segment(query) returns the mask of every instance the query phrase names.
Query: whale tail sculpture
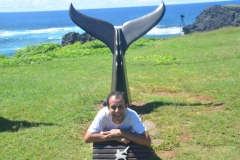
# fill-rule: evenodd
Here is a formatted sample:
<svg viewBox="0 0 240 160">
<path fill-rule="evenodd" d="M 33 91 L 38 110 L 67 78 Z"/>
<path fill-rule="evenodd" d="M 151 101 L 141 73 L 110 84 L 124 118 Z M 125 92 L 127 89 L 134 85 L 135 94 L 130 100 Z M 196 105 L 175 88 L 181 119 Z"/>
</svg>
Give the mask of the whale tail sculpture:
<svg viewBox="0 0 240 160">
<path fill-rule="evenodd" d="M 131 101 L 126 70 L 125 61 L 124 56 L 127 49 L 131 44 L 139 38 L 144 35 L 156 25 L 161 20 L 164 15 L 165 11 L 165 6 L 163 1 L 156 10 L 148 14 L 136 19 L 125 22 L 121 28 L 115 28 L 111 23 L 85 15 L 79 12 L 74 8 L 72 4 L 70 6 L 69 13 L 70 17 L 75 24 L 81 28 L 94 37 L 98 39 L 107 45 L 111 51 L 113 55 L 112 74 L 112 82 L 111 91 L 121 91 L 125 93 L 125 100 L 129 107 L 131 105 Z"/>
</svg>

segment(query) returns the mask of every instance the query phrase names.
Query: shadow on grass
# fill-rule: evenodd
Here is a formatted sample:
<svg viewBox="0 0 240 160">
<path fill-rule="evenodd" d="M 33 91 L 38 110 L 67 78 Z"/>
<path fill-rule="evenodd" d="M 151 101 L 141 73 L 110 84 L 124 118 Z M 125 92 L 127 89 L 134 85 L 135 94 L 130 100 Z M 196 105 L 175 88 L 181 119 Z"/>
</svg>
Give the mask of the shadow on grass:
<svg viewBox="0 0 240 160">
<path fill-rule="evenodd" d="M 149 158 L 152 160 L 163 160 L 153 151 Z"/>
<path fill-rule="evenodd" d="M 41 125 L 48 126 L 52 126 L 56 124 L 48 123 L 38 123 L 34 122 L 20 121 L 13 121 L 6 119 L 2 117 L 0 117 L 0 133 L 3 132 L 8 132 L 6 131 L 13 132 L 17 132 L 19 129 L 24 128 L 37 127 Z"/>
<path fill-rule="evenodd" d="M 147 103 L 141 106 L 136 105 L 132 105 L 128 108 L 130 108 L 134 110 L 139 114 L 147 114 L 152 112 L 156 109 L 162 106 L 174 105 L 177 106 L 199 106 L 204 104 L 198 103 L 191 104 L 179 103 L 173 103 L 157 102 L 149 102 L 151 103 Z"/>
</svg>

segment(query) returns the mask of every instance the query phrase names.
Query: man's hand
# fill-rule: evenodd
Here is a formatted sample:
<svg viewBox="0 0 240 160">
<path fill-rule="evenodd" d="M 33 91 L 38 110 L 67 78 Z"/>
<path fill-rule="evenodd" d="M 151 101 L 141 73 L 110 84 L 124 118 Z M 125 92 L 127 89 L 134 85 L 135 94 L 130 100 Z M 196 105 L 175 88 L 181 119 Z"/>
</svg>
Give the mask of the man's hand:
<svg viewBox="0 0 240 160">
<path fill-rule="evenodd" d="M 121 137 L 116 137 L 116 140 L 119 142 L 123 142 L 121 143 L 128 144 L 130 142 L 127 138 L 123 137 L 119 136 Z"/>
<path fill-rule="evenodd" d="M 130 140 L 122 136 L 121 130 L 119 129 L 112 129 L 112 130 L 104 132 L 101 133 L 107 137 L 114 137 L 115 140 L 123 143 L 127 144 L 131 141 Z"/>
<path fill-rule="evenodd" d="M 121 130 L 119 129 L 112 129 L 112 130 L 101 133 L 104 135 L 111 136 L 122 136 Z"/>
</svg>

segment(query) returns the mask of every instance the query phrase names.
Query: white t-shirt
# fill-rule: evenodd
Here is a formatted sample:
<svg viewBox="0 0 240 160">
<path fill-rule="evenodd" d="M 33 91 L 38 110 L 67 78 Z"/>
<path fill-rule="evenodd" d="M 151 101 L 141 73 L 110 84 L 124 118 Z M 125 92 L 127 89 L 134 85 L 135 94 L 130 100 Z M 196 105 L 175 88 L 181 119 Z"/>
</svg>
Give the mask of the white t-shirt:
<svg viewBox="0 0 240 160">
<path fill-rule="evenodd" d="M 140 117 L 138 116 L 136 112 L 129 108 L 126 109 L 125 117 L 123 122 L 120 124 L 116 124 L 112 121 L 112 117 L 110 113 L 109 112 L 108 107 L 103 107 L 98 113 L 94 119 L 92 123 L 88 129 L 89 132 L 94 133 L 99 133 L 102 131 L 108 131 L 112 129 L 119 129 L 130 130 L 135 133 L 140 134 L 141 134 L 145 131 L 147 131 L 146 127 L 145 126 L 141 121 Z"/>
</svg>

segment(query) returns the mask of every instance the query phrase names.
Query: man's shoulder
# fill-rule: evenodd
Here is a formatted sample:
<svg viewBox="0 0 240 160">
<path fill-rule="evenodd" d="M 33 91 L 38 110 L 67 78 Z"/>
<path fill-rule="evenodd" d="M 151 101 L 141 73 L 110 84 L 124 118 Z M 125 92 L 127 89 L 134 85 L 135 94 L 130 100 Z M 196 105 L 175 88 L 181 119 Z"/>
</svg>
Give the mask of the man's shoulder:
<svg viewBox="0 0 240 160">
<path fill-rule="evenodd" d="M 109 111 L 107 107 L 103 107 L 103 108 L 99 110 L 98 114 L 105 115 L 106 115 L 110 112 Z"/>
<path fill-rule="evenodd" d="M 136 111 L 133 110 L 129 108 L 127 108 L 126 112 L 126 116 L 129 118 L 134 120 L 139 117 L 139 116 Z"/>
<path fill-rule="evenodd" d="M 138 115 L 136 114 L 138 113 L 130 108 L 127 108 L 126 112 L 127 110 L 127 113 L 132 114 Z"/>
<path fill-rule="evenodd" d="M 94 119 L 94 121 L 100 121 L 104 120 L 109 117 L 109 112 L 107 107 L 102 107 L 104 108 L 100 109 Z"/>
</svg>

